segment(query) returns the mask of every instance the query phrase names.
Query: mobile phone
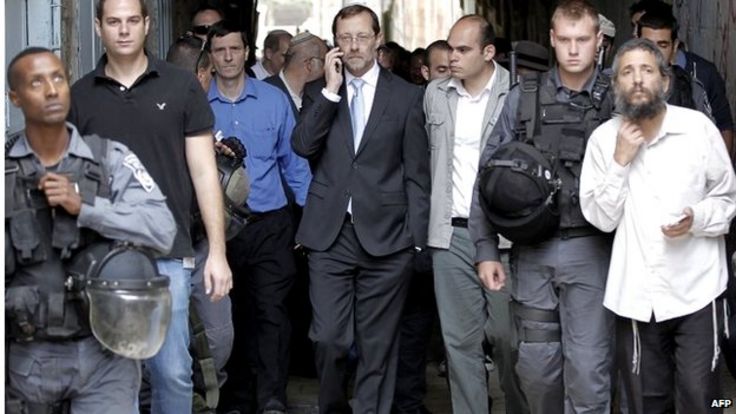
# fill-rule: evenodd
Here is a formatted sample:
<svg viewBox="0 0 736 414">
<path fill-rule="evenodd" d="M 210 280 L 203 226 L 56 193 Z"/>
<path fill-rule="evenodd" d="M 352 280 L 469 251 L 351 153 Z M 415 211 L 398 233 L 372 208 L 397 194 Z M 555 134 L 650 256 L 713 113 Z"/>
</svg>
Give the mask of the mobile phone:
<svg viewBox="0 0 736 414">
<path fill-rule="evenodd" d="M 685 220 L 687 219 L 688 215 L 684 213 L 681 214 L 677 216 L 673 215 L 668 223 L 665 224 L 666 227 L 670 227 L 675 226 L 681 223 Z"/>
<path fill-rule="evenodd" d="M 335 58 L 335 62 L 334 69 L 336 73 L 341 74 L 342 70 L 343 61 L 342 60 L 342 56 L 341 56 L 336 59 Z M 341 52 L 343 51 L 338 47 L 337 48 L 339 52 Z"/>
</svg>

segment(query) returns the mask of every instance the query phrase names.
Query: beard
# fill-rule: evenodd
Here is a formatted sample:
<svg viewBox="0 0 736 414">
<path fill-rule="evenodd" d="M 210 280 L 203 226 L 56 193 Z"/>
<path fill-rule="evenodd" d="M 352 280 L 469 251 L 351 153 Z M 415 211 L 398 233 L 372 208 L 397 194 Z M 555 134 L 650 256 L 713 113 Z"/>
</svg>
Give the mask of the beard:
<svg viewBox="0 0 736 414">
<path fill-rule="evenodd" d="M 622 114 L 626 118 L 634 121 L 653 118 L 666 108 L 666 92 L 661 81 L 656 87 L 654 91 L 643 87 L 636 86 L 627 90 L 617 87 L 615 89 L 615 104 L 616 110 Z M 638 102 L 633 102 L 633 95 L 638 92 L 644 92 L 646 99 Z"/>
</svg>

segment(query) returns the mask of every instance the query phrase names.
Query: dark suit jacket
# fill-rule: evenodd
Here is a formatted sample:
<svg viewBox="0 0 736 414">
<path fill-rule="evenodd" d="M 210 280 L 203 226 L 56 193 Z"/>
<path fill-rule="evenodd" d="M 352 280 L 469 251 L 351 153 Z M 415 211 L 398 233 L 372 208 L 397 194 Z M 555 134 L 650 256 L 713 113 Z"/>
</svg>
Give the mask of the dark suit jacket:
<svg viewBox="0 0 736 414">
<path fill-rule="evenodd" d="M 428 141 L 424 125 L 422 106 L 423 90 L 381 68 L 371 110 L 358 151 L 354 150 L 352 127 L 344 82 L 340 89 L 341 101 L 336 104 L 323 96 L 324 78 L 306 85 L 300 118 L 292 134 L 292 146 L 296 153 L 310 160 L 316 160 L 303 217 L 296 236 L 297 241 L 310 249 L 323 251 L 330 247 L 337 237 L 344 222 L 348 201 L 351 196 L 355 231 L 362 246 L 370 255 L 383 256 L 414 246 L 424 248 L 426 244 L 428 220 L 430 183 Z"/>
<path fill-rule="evenodd" d="M 282 90 L 287 97 L 291 105 L 291 108 L 293 112 L 295 119 L 299 119 L 299 111 L 290 95 L 289 91 L 283 80 L 282 80 L 278 74 L 270 76 L 264 79 L 264 81 Z"/>
</svg>

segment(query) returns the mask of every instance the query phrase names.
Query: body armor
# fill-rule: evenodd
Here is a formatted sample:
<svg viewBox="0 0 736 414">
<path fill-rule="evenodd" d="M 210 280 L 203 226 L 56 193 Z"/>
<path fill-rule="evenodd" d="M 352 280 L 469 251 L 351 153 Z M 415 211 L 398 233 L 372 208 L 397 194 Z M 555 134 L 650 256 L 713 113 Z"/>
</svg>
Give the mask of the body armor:
<svg viewBox="0 0 736 414">
<path fill-rule="evenodd" d="M 83 310 L 83 299 L 80 291 L 72 288 L 73 283 L 68 279 L 65 266 L 74 253 L 100 238 L 95 232 L 77 227 L 76 217 L 70 215 L 62 208 L 49 206 L 43 192 L 37 188 L 42 173 L 32 155 L 21 158 L 8 158 L 7 154 L 14 144 L 14 139 L 6 147 L 5 170 L 5 213 L 6 237 L 12 247 L 6 251 L 6 256 L 12 256 L 15 267 L 6 280 L 6 316 L 9 320 L 9 332 L 14 339 L 24 341 L 37 339 L 46 340 L 55 340 L 84 337 L 90 334 L 87 317 Z M 72 181 L 77 183 L 83 203 L 93 204 L 96 196 L 109 197 L 110 191 L 101 162 L 107 150 L 107 141 L 96 136 L 88 136 L 84 139 L 92 151 L 94 160 L 72 156 L 64 159 L 56 173 L 68 175 Z"/>
<path fill-rule="evenodd" d="M 595 234 L 596 230 L 585 220 L 579 205 L 579 181 L 587 140 L 594 129 L 611 117 L 613 102 L 612 94 L 608 93 L 610 81 L 606 75 L 598 74 L 591 93 L 581 93 L 571 98 L 570 102 L 562 103 L 556 100 L 556 89 L 550 81 L 551 71 L 543 74 L 533 74 L 525 76 L 520 83 L 520 94 L 514 140 L 498 148 L 497 153 L 483 169 L 481 174 L 487 177 L 480 182 L 481 194 L 486 203 L 486 208 L 509 213 L 493 216 L 486 213 L 490 222 L 497 228 L 502 229 L 499 233 L 514 241 L 526 244 L 532 244 L 542 242 L 556 231 L 564 238 Z M 512 178 L 517 174 L 523 174 L 539 181 L 545 181 L 549 184 L 539 191 L 527 191 L 518 187 L 520 181 Z M 530 215 L 540 211 L 539 206 L 544 206 L 547 211 L 544 223 L 549 224 L 551 216 L 558 216 L 557 229 L 551 229 L 549 225 L 539 228 L 539 220 L 529 220 Z M 527 156 L 525 160 L 510 155 L 505 146 L 518 146 Z M 548 162 L 529 162 L 539 155 Z M 524 194 L 528 194 L 528 199 L 518 200 Z M 486 185 L 495 178 L 494 185 Z M 529 146 L 526 150 L 519 143 Z M 526 179 L 532 184 L 534 179 Z M 527 167 L 520 170 L 519 165 Z"/>
</svg>

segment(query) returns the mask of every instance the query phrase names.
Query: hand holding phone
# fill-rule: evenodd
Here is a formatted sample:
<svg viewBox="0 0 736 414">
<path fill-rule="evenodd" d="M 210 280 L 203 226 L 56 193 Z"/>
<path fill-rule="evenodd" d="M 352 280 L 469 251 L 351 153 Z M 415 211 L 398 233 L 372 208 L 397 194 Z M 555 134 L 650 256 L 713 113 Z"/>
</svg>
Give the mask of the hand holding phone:
<svg viewBox="0 0 736 414">
<path fill-rule="evenodd" d="M 331 92 L 337 94 L 339 90 L 339 88 L 343 81 L 343 74 L 342 67 L 343 63 L 341 58 L 344 54 L 338 46 L 328 51 L 325 57 L 325 71 L 326 89 Z"/>
<path fill-rule="evenodd" d="M 687 206 L 680 215 L 671 217 L 668 221 L 668 223 L 662 225 L 661 230 L 665 236 L 672 238 L 681 236 L 687 233 L 693 225 L 693 210 Z"/>
</svg>

